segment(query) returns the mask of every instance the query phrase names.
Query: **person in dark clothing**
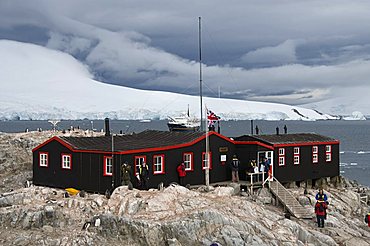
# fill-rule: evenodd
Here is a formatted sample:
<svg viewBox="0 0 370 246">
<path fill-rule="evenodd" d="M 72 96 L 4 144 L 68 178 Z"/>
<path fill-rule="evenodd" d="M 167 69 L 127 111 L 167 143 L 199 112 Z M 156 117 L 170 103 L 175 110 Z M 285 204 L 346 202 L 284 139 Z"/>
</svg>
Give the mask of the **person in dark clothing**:
<svg viewBox="0 0 370 246">
<path fill-rule="evenodd" d="M 365 217 L 365 223 L 367 223 L 369 228 L 370 226 L 370 212 L 366 214 Z"/>
<path fill-rule="evenodd" d="M 179 166 L 178 164 L 177 170 L 179 178 L 179 184 L 182 186 L 184 186 L 184 179 L 186 175 L 185 164 L 182 162 Z"/>
<path fill-rule="evenodd" d="M 121 169 L 121 185 L 128 185 L 131 180 L 130 175 L 131 165 L 130 167 L 127 163 L 123 163 L 125 164 L 122 164 Z"/>
<path fill-rule="evenodd" d="M 149 171 L 148 167 L 144 161 L 139 167 L 139 175 L 140 179 L 141 189 L 146 190 L 148 189 L 147 183 L 149 179 Z"/>
<path fill-rule="evenodd" d="M 326 213 L 327 205 L 325 201 L 323 200 L 318 200 L 315 205 L 315 213 L 317 217 L 318 228 L 319 227 L 324 228 L 324 222 L 326 217 Z"/>
<path fill-rule="evenodd" d="M 232 182 L 239 182 L 239 177 L 238 173 L 240 164 L 240 162 L 237 157 L 238 156 L 234 155 L 231 163 L 232 175 Z"/>
</svg>

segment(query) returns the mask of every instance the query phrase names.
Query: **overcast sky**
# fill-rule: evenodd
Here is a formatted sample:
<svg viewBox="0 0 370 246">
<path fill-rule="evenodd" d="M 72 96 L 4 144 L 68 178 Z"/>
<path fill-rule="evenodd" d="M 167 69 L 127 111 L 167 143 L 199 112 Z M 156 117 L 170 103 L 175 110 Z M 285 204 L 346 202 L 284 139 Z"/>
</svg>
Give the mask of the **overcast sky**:
<svg viewBox="0 0 370 246">
<path fill-rule="evenodd" d="M 100 81 L 137 88 L 161 90 L 192 94 L 197 94 L 199 90 L 198 37 L 198 16 L 202 16 L 202 24 L 204 76 L 204 92 L 210 96 L 218 96 L 219 87 L 223 97 L 294 104 L 316 103 L 343 93 L 349 88 L 369 89 L 370 67 L 370 1 L 348 0 L 315 1 L 297 0 L 272 0 L 260 1 L 234 0 L 224 1 L 210 0 L 198 1 L 152 0 L 142 1 L 106 0 L 102 1 L 82 0 L 65 0 L 61 1 L 43 0 L 24 1 L 10 0 L 0 0 L 0 39 L 8 39 L 37 44 L 69 53 L 88 66 L 91 73 Z"/>
</svg>

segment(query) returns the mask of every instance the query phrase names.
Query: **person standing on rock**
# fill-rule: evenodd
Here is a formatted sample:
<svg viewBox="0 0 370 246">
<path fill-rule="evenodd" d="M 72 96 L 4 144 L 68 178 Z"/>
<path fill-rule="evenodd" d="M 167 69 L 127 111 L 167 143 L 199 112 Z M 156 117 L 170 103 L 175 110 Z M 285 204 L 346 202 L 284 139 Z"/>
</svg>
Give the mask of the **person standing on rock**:
<svg viewBox="0 0 370 246">
<path fill-rule="evenodd" d="M 141 189 L 146 190 L 148 189 L 148 185 L 147 183 L 149 179 L 149 171 L 148 167 L 144 161 L 139 167 L 139 175 L 141 187 Z"/>
<path fill-rule="evenodd" d="M 324 222 L 326 217 L 326 213 L 327 205 L 325 201 L 321 199 L 317 201 L 315 205 L 315 213 L 317 217 L 318 228 L 319 227 L 324 228 Z"/>
<path fill-rule="evenodd" d="M 365 223 L 369 224 L 368 225 L 369 228 L 370 226 L 370 212 L 368 212 L 365 216 Z"/>
<path fill-rule="evenodd" d="M 121 185 L 127 185 L 129 184 L 131 180 L 130 176 L 130 172 L 131 166 L 130 166 L 125 162 L 121 167 Z"/>
<path fill-rule="evenodd" d="M 232 161 L 231 165 L 232 173 L 232 182 L 239 182 L 239 176 L 238 174 L 239 170 L 240 162 L 237 157 L 238 156 L 234 155 Z"/>
<path fill-rule="evenodd" d="M 323 200 L 324 202 L 328 204 L 328 198 L 326 194 L 324 193 L 322 188 L 320 188 L 318 193 L 317 193 L 315 197 L 317 201 L 319 200 Z"/>
<path fill-rule="evenodd" d="M 179 166 L 178 164 L 177 170 L 179 178 L 179 184 L 182 186 L 184 186 L 184 179 L 186 175 L 185 164 L 182 162 Z"/>
</svg>

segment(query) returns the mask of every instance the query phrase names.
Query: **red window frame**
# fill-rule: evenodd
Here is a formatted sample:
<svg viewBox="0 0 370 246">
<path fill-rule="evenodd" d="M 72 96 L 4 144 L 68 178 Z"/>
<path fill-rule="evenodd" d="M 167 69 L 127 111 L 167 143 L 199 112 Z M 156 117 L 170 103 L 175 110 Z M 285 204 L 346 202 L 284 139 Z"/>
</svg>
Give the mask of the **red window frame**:
<svg viewBox="0 0 370 246">
<path fill-rule="evenodd" d="M 153 165 L 152 163 L 153 169 L 153 175 L 164 174 L 165 174 L 165 155 L 163 154 L 155 154 L 157 155 L 153 155 Z M 158 170 L 156 173 L 155 168 L 155 163 L 156 157 L 160 157 L 162 158 L 161 169 L 163 169 L 159 172 Z"/>
<path fill-rule="evenodd" d="M 49 156 L 48 152 L 39 152 L 39 167 L 46 168 L 48 167 L 49 161 Z M 41 155 L 46 155 L 46 165 L 41 165 Z"/>
<path fill-rule="evenodd" d="M 318 164 L 318 158 L 319 150 L 318 146 L 314 145 L 316 146 L 312 146 L 312 163 L 316 164 L 317 162 Z"/>
<path fill-rule="evenodd" d="M 293 164 L 295 165 L 299 165 L 300 163 L 300 147 L 294 147 L 293 152 Z M 295 162 L 296 158 L 298 158 L 298 159 L 297 163 L 296 160 Z M 296 151 L 297 150 L 299 151 Z"/>
<path fill-rule="evenodd" d="M 206 152 L 202 152 L 202 161 L 201 159 L 202 163 L 202 170 L 205 170 L 206 168 L 204 165 Z M 213 169 L 212 168 L 212 152 L 208 152 L 209 156 L 208 159 L 209 157 L 209 170 Z"/>
<path fill-rule="evenodd" d="M 279 148 L 278 151 L 278 166 L 285 166 L 286 162 L 285 164 L 285 148 Z M 281 165 L 280 160 L 284 160 L 281 162 L 283 162 Z"/>
<path fill-rule="evenodd" d="M 190 169 L 185 168 L 186 171 L 194 171 L 194 156 L 193 152 L 187 152 L 183 153 L 183 161 L 185 164 L 185 155 L 190 155 Z M 185 166 L 186 168 L 186 165 Z"/>
<path fill-rule="evenodd" d="M 103 159 L 103 176 L 112 176 L 113 174 L 113 157 L 111 156 L 104 156 Z M 107 173 L 107 159 L 110 159 L 111 160 L 112 168 L 112 173 Z"/>
<path fill-rule="evenodd" d="M 72 154 L 62 153 L 61 156 L 61 168 L 65 170 L 72 170 Z M 65 156 L 69 156 L 70 160 L 70 165 L 68 169 L 68 167 L 64 167 L 63 162 L 64 164 L 64 159 L 63 157 Z"/>
<path fill-rule="evenodd" d="M 330 145 L 326 145 L 325 148 L 325 154 L 326 152 L 325 158 L 326 162 L 331 162 L 332 160 L 332 146 Z M 328 149 L 329 146 L 329 151 Z M 329 160 L 328 158 L 329 155 Z"/>
<path fill-rule="evenodd" d="M 145 163 L 147 164 L 146 161 L 146 155 L 142 155 L 138 156 L 134 156 L 134 169 L 135 175 L 138 175 L 139 174 L 137 160 L 143 158 Z"/>
</svg>

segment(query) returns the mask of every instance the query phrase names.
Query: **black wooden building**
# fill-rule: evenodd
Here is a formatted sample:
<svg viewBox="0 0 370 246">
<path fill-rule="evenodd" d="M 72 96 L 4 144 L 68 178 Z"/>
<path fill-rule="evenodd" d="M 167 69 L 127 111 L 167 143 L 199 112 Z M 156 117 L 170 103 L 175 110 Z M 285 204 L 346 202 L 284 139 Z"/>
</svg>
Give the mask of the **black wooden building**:
<svg viewBox="0 0 370 246">
<path fill-rule="evenodd" d="M 137 134 L 95 137 L 54 137 L 33 149 L 33 184 L 38 185 L 63 188 L 71 187 L 92 192 L 104 193 L 107 189 L 111 190 L 121 184 L 121 165 L 126 162 L 131 166 L 131 179 L 136 186 L 135 178 L 139 164 L 145 161 L 149 167 L 150 174 L 148 183 L 149 187 L 155 188 L 162 182 L 167 185 L 173 182 L 178 182 L 177 167 L 181 162 L 185 162 L 187 174 L 184 182 L 192 185 L 205 184 L 205 168 L 208 164 L 210 168 L 210 183 L 221 182 L 231 180 L 230 162 L 235 153 L 241 161 L 240 174 L 241 181 L 246 178 L 245 172 L 249 167 L 250 159 L 260 159 L 264 156 L 268 157 L 273 164 L 274 176 L 278 178 L 281 182 L 298 181 L 323 177 L 330 177 L 339 175 L 339 141 L 315 134 L 258 135 L 229 138 L 215 132 L 209 132 L 209 161 L 207 160 L 205 151 L 206 143 L 205 134 L 200 132 L 172 132 L 148 130 Z"/>
<path fill-rule="evenodd" d="M 339 175 L 339 141 L 329 137 L 311 133 L 301 133 L 297 134 L 284 134 L 262 135 L 255 135 L 251 136 L 247 135 L 235 138 L 236 143 L 244 141 L 256 141 L 269 145 L 272 151 L 260 151 L 255 153 L 255 157 L 258 161 L 265 157 L 269 159 L 273 167 L 273 176 L 277 178 L 281 183 L 296 181 L 315 180 L 324 177 L 334 177 Z M 243 144 L 242 146 L 238 148 L 243 148 Z"/>
</svg>

